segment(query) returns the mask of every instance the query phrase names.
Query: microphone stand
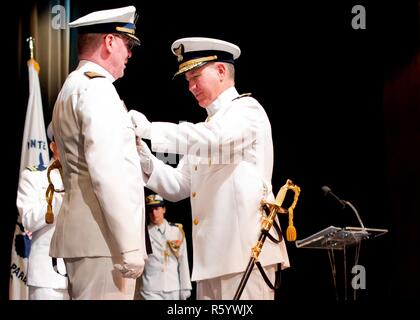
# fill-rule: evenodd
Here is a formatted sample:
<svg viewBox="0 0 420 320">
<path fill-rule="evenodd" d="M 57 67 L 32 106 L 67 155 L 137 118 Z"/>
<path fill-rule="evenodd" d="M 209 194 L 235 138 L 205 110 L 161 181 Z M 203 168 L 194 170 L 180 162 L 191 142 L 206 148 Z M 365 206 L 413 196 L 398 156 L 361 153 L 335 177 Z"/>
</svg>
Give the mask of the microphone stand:
<svg viewBox="0 0 420 320">
<path fill-rule="evenodd" d="M 363 230 L 365 230 L 366 229 L 359 215 L 357 210 L 356 209 L 349 201 L 343 200 L 343 202 L 351 208 L 354 212 L 355 213 L 358 220 Z"/>
<path fill-rule="evenodd" d="M 345 204 L 351 208 L 355 214 L 362 228 L 362 231 L 365 233 L 366 229 L 359 215 L 357 210 L 349 201 L 343 200 L 342 200 Z M 346 257 L 346 247 L 344 247 L 344 253 L 343 251 L 344 257 L 344 277 L 345 289 L 344 287 L 345 293 L 345 300 L 347 300 L 347 273 L 346 264 L 347 266 Z M 356 250 L 355 264 L 357 264 L 358 258 L 360 251 L 360 243 L 359 243 Z M 356 300 L 356 290 L 353 290 L 354 294 L 353 299 Z"/>
</svg>

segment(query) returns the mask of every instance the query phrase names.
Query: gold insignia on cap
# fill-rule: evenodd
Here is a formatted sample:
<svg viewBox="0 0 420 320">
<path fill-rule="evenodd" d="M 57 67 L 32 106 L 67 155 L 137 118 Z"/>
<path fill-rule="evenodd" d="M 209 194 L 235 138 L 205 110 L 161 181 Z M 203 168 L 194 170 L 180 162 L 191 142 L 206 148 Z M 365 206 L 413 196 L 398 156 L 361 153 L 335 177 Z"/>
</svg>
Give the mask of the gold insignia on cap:
<svg viewBox="0 0 420 320">
<path fill-rule="evenodd" d="M 159 195 L 158 195 L 153 194 L 146 197 L 146 205 L 162 204 L 163 206 L 164 202 L 164 199 Z"/>
<path fill-rule="evenodd" d="M 179 69 L 178 72 L 176 72 L 174 76 L 187 72 L 193 69 L 201 66 L 208 62 L 213 61 L 218 59 L 217 54 L 212 56 L 205 57 L 194 59 L 189 60 L 179 65 Z"/>
<path fill-rule="evenodd" d="M 184 47 L 183 44 L 179 44 L 181 45 L 177 48 L 174 48 L 174 51 L 177 57 L 177 61 L 180 62 L 183 60 Z"/>
</svg>

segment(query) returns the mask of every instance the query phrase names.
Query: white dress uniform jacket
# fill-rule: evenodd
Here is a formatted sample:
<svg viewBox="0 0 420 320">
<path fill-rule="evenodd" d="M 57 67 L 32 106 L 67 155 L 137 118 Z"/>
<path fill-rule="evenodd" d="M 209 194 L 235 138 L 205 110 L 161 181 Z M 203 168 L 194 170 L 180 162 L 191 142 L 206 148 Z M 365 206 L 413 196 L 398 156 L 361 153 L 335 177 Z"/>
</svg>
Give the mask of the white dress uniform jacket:
<svg viewBox="0 0 420 320">
<path fill-rule="evenodd" d="M 21 174 L 17 197 L 17 207 L 21 217 L 25 230 L 32 232 L 32 237 L 31 248 L 28 263 L 28 267 L 27 284 L 31 286 L 58 289 L 67 289 L 67 278 L 55 272 L 52 263 L 52 259 L 49 255 L 50 242 L 55 228 L 55 224 L 46 224 L 45 219 L 45 214 L 47 210 L 46 190 L 49 184 L 47 177 L 47 170 L 39 171 L 35 169 L 25 169 Z M 55 193 L 53 198 L 52 207 L 55 218 L 55 222 L 61 205 L 63 197 L 63 193 Z M 52 170 L 50 176 L 56 189 L 63 189 L 60 175 L 57 170 Z M 57 266 L 60 273 L 65 274 L 66 270 L 62 259 L 57 259 Z"/>
<path fill-rule="evenodd" d="M 51 245 L 50 254 L 57 257 L 119 256 L 121 252 L 140 249 L 146 259 L 145 243 L 144 192 L 140 165 L 136 147 L 134 130 L 126 108 L 113 85 L 114 78 L 102 67 L 92 62 L 82 60 L 77 69 L 68 76 L 60 92 L 53 110 L 53 129 L 58 147 L 63 171 L 63 182 L 66 192 Z M 87 76 L 84 72 L 91 72 L 91 77 Z"/>
<path fill-rule="evenodd" d="M 192 213 L 193 263 L 192 280 L 196 281 L 213 278 L 232 273 L 243 272 L 246 268 L 250 257 L 251 249 L 255 244 L 260 233 L 261 221 L 264 214 L 260 209 L 261 198 L 275 199 L 270 186 L 273 167 L 273 148 L 270 123 L 265 111 L 253 97 L 241 97 L 233 86 L 225 91 L 207 108 L 208 116 L 206 122 L 194 124 L 185 122 L 180 124 L 153 122 L 151 126 L 152 150 L 157 152 L 180 153 L 185 155 L 176 169 L 152 157 L 153 169 L 146 186 L 170 201 L 176 201 L 190 197 Z M 267 239 L 259 259 L 263 266 L 281 263 L 283 269 L 289 267 L 289 261 L 284 240 L 278 245 Z"/>
<path fill-rule="evenodd" d="M 163 223 L 159 226 L 152 224 L 148 224 L 148 229 L 152 247 L 154 253 L 149 255 L 145 265 L 144 271 L 141 277 L 140 289 L 144 291 L 157 292 L 168 292 L 182 290 L 192 290 L 187 253 L 186 240 L 178 226 L 168 223 L 166 218 Z M 177 258 L 171 250 L 167 242 L 169 240 L 180 240 L 183 239 L 179 252 L 179 258 Z"/>
</svg>

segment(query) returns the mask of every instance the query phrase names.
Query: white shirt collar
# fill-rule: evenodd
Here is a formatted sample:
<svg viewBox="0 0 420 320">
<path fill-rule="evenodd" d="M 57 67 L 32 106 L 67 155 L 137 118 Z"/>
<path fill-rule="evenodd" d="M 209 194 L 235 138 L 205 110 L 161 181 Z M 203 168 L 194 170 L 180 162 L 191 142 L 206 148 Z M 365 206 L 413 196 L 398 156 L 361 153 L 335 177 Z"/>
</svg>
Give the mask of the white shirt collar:
<svg viewBox="0 0 420 320">
<path fill-rule="evenodd" d="M 155 229 L 156 231 L 160 231 L 162 235 L 163 234 L 164 234 L 166 230 L 166 226 L 167 222 L 165 218 L 163 222 L 163 223 L 159 225 L 154 225 L 156 224 L 151 223 L 152 229 Z"/>
<path fill-rule="evenodd" d="M 206 108 L 207 113 L 209 117 L 212 117 L 218 111 L 219 111 L 222 106 L 227 104 L 230 102 L 239 95 L 235 87 L 233 86 L 224 91 L 208 106 Z"/>
<path fill-rule="evenodd" d="M 88 60 L 81 60 L 78 65 L 77 70 L 85 71 L 89 71 L 96 72 L 104 76 L 112 82 L 114 82 L 116 79 L 104 68 L 96 63 L 93 62 Z"/>
</svg>

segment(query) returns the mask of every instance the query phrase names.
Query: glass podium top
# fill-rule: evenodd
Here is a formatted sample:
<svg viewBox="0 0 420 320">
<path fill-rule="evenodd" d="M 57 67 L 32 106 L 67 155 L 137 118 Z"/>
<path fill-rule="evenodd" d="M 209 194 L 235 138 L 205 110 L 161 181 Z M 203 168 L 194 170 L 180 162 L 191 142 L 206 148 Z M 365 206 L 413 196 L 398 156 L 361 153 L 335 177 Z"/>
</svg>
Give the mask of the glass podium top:
<svg viewBox="0 0 420 320">
<path fill-rule="evenodd" d="M 354 245 L 365 239 L 374 238 L 389 231 L 385 229 L 379 229 L 355 227 L 349 227 L 341 228 L 333 226 L 330 226 L 304 239 L 295 242 L 297 248 L 329 249 L 334 249 L 341 250 L 346 247 Z"/>
</svg>

